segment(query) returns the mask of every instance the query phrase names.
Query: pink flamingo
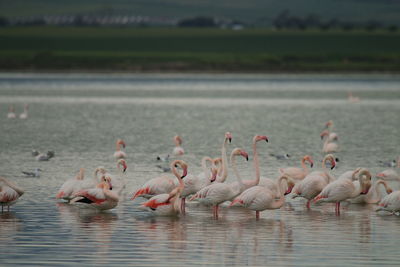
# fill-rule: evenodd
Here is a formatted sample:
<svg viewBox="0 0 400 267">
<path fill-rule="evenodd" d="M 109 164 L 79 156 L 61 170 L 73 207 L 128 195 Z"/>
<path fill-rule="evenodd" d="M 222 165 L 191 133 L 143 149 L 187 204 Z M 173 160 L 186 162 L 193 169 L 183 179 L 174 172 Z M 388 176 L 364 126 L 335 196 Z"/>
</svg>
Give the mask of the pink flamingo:
<svg viewBox="0 0 400 267">
<path fill-rule="evenodd" d="M 146 209 L 151 212 L 157 215 L 167 216 L 176 215 L 182 213 L 181 207 L 182 208 L 180 196 L 184 188 L 184 183 L 182 179 L 187 175 L 187 165 L 184 161 L 180 160 L 175 160 L 171 165 L 172 172 L 178 180 L 179 185 L 172 190 L 168 193 L 161 194 L 154 196 L 140 206 Z M 178 173 L 175 166 L 178 165 L 181 167 L 183 171 L 182 176 Z"/>
<path fill-rule="evenodd" d="M 182 138 L 180 136 L 176 135 L 174 138 L 175 148 L 173 150 L 173 155 L 178 156 L 180 156 L 184 154 L 184 150 L 181 146 L 182 142 Z"/>
<path fill-rule="evenodd" d="M 233 200 L 229 207 L 237 205 L 242 206 L 246 208 L 251 210 L 256 211 L 256 219 L 259 219 L 260 215 L 260 212 L 269 209 L 278 209 L 284 205 L 285 199 L 284 194 L 285 190 L 282 181 L 284 180 L 288 181 L 288 177 L 286 175 L 282 175 L 278 180 L 278 190 L 279 191 L 275 192 L 266 187 L 262 186 L 254 186 L 248 189 L 243 192 Z"/>
<path fill-rule="evenodd" d="M 2 213 L 3 211 L 4 206 L 7 206 L 9 212 L 10 210 L 10 206 L 16 203 L 19 198 L 20 197 L 24 194 L 24 190 L 19 187 L 15 184 L 3 177 L 0 177 L 0 182 L 3 182 L 3 185 L 0 184 L 0 204 L 2 207 Z"/>
<path fill-rule="evenodd" d="M 361 195 L 355 198 L 351 199 L 351 203 L 357 203 L 364 204 L 362 203 L 369 204 L 375 204 L 380 202 L 381 198 L 381 192 L 377 189 L 379 189 L 379 185 L 383 185 L 387 194 L 389 194 L 393 192 L 393 190 L 388 186 L 387 182 L 381 179 L 380 179 L 376 181 L 375 182 L 368 191 L 368 193 L 364 195 Z"/>
<path fill-rule="evenodd" d="M 328 142 L 330 142 L 337 141 L 338 139 L 338 135 L 336 133 L 330 132 L 328 131 L 330 130 L 326 130 L 322 131 L 320 135 L 322 141 L 324 137 L 327 136 Z"/>
<path fill-rule="evenodd" d="M 375 211 L 386 211 L 392 213 L 390 214 L 394 214 L 396 212 L 400 211 L 400 190 L 398 190 L 391 193 L 386 196 L 380 201 L 378 209 Z"/>
<path fill-rule="evenodd" d="M 239 183 L 233 185 L 224 183 L 214 183 L 210 185 L 205 187 L 199 191 L 190 198 L 190 201 L 197 199 L 200 203 L 208 205 L 213 205 L 213 212 L 214 218 L 218 218 L 218 208 L 220 204 L 228 200 L 231 200 L 243 191 L 245 188 L 240 177 L 237 172 L 236 167 L 236 163 L 234 157 L 240 155 L 248 159 L 248 155 L 243 149 L 237 148 L 232 151 L 231 156 L 232 168 L 233 166 L 238 182 Z"/>
<path fill-rule="evenodd" d="M 106 170 L 102 167 L 101 167 L 96 168 L 96 169 L 92 180 L 85 180 L 84 177 L 84 170 L 82 167 L 76 177 L 68 180 L 61 186 L 56 196 L 57 199 L 63 199 L 69 202 L 73 197 L 74 199 L 74 193 L 78 191 L 95 187 L 98 184 L 99 180 L 98 173 L 99 173 L 103 176 L 106 172 Z"/>
<path fill-rule="evenodd" d="M 302 168 L 292 167 L 283 168 L 279 169 L 281 175 L 285 174 L 289 177 L 295 180 L 300 180 L 304 179 L 307 174 L 309 173 L 309 169 L 307 167 L 305 163 L 306 161 L 310 163 L 311 168 L 312 168 L 314 163 L 311 156 L 307 155 L 306 155 L 302 158 L 301 163 Z"/>
<path fill-rule="evenodd" d="M 12 119 L 16 118 L 16 114 L 14 108 L 13 104 L 12 106 L 11 104 L 8 109 L 7 119 L 8 117 L 8 119 Z"/>
<path fill-rule="evenodd" d="M 296 184 L 293 190 L 294 194 L 292 198 L 302 197 L 308 199 L 306 206 L 310 210 L 310 204 L 311 200 L 317 196 L 328 184 L 335 179 L 328 173 L 326 166 L 326 161 L 329 160 L 331 161 L 331 169 L 335 168 L 335 159 L 330 153 L 323 158 L 322 167 L 323 171 L 314 171 L 307 175 L 303 180 Z"/>
<path fill-rule="evenodd" d="M 28 117 L 28 111 L 29 105 L 27 104 L 24 105 L 24 110 L 19 116 L 20 119 L 27 119 Z"/>
<path fill-rule="evenodd" d="M 107 174 L 112 180 L 113 187 L 119 196 L 122 192 L 125 187 L 126 187 L 125 174 L 127 168 L 127 164 L 125 160 L 126 159 L 119 159 L 117 162 L 117 171 L 118 175 L 116 176 L 109 174 Z"/>
<path fill-rule="evenodd" d="M 215 161 L 209 157 L 203 157 L 201 164 L 203 169 L 203 172 L 196 176 L 194 175 L 187 175 L 184 180 L 184 187 L 181 194 L 182 202 L 182 213 L 185 214 L 185 203 L 186 197 L 190 196 L 190 195 L 194 194 L 203 188 L 209 185 L 216 180 L 218 170 L 215 165 Z M 209 168 L 207 166 L 207 162 L 210 162 L 211 164 Z"/>
<path fill-rule="evenodd" d="M 99 210 L 106 210 L 114 208 L 118 205 L 119 200 L 119 196 L 111 190 L 112 190 L 111 178 L 108 176 L 104 176 L 100 179 L 103 180 L 94 188 L 79 191 L 74 194 L 74 198 L 70 202 L 71 204 L 82 203 L 89 205 L 89 206 Z"/>
<path fill-rule="evenodd" d="M 329 121 L 325 123 L 325 128 L 328 132 L 329 140 L 332 141 L 338 140 L 338 135 L 334 132 L 332 132 L 332 130 L 334 127 L 333 121 L 331 120 L 329 120 Z M 322 131 L 321 135 L 323 133 Z"/>
<path fill-rule="evenodd" d="M 125 143 L 122 139 L 118 139 L 116 143 L 116 152 L 114 154 L 114 158 L 118 159 L 125 158 L 126 158 L 126 154 L 125 152 L 121 150 L 121 145 L 124 149 L 126 145 Z"/>
<path fill-rule="evenodd" d="M 228 164 L 226 146 L 228 142 L 231 143 L 232 139 L 232 135 L 230 132 L 226 132 L 224 136 L 224 141 L 222 145 L 221 152 L 221 160 L 222 158 L 221 165 L 221 169 L 219 169 L 218 174 L 216 180 L 216 182 L 221 183 L 225 182 L 226 179 L 228 175 Z"/>
<path fill-rule="evenodd" d="M 327 153 L 329 153 L 338 152 L 339 148 L 338 144 L 333 142 L 331 142 L 329 141 L 329 137 L 327 137 L 324 142 L 322 152 Z M 325 132 L 326 133 L 322 133 L 321 138 L 324 139 L 324 137 L 329 135 L 329 134 Z"/>
<path fill-rule="evenodd" d="M 327 185 L 322 191 L 319 195 L 314 198 L 314 203 L 325 202 L 335 202 L 336 204 L 335 212 L 338 216 L 340 213 L 340 202 L 350 198 L 354 198 L 361 194 L 365 194 L 368 192 L 368 188 L 366 187 L 366 183 L 363 178 L 365 173 L 364 170 L 360 170 L 358 173 L 358 186 L 354 184 L 351 180 L 345 179 L 339 179 Z M 357 173 L 357 172 L 354 172 L 353 175 L 354 177 Z"/>
</svg>

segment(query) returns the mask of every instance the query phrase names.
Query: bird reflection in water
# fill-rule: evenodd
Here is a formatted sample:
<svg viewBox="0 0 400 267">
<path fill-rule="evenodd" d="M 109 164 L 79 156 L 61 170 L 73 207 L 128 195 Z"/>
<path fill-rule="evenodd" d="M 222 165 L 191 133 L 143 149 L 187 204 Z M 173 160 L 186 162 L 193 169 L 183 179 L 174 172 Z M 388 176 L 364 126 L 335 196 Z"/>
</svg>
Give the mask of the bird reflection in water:
<svg viewBox="0 0 400 267">
<path fill-rule="evenodd" d="M 15 213 L 11 212 L 8 212 L 4 213 L 0 213 L 0 242 L 6 242 L 12 240 L 18 231 L 22 230 L 22 221 L 17 217 L 16 217 Z"/>
</svg>

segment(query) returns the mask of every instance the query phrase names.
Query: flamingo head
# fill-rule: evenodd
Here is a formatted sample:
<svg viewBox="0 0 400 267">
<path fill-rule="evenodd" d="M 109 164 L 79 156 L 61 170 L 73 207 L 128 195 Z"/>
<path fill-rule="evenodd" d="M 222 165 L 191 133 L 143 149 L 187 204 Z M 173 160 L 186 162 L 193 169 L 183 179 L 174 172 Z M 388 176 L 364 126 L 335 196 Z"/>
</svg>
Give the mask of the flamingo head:
<svg viewBox="0 0 400 267">
<path fill-rule="evenodd" d="M 186 178 L 188 166 L 183 160 L 176 160 L 171 163 L 171 168 L 174 167 L 175 167 L 175 168 L 179 166 L 183 171 L 182 176 L 181 174 L 181 178 L 182 180 L 185 176 Z"/>
<path fill-rule="evenodd" d="M 240 148 L 236 148 L 232 151 L 232 155 L 236 156 L 240 156 L 239 155 L 244 157 L 248 162 L 248 153 L 244 150 Z"/>
<path fill-rule="evenodd" d="M 329 131 L 327 130 L 325 130 L 320 133 L 321 141 L 322 139 L 323 141 L 324 137 L 329 135 Z"/>
<path fill-rule="evenodd" d="M 312 168 L 314 164 L 312 157 L 309 155 L 305 155 L 303 158 L 304 163 L 306 161 L 310 163 L 310 167 Z"/>
<path fill-rule="evenodd" d="M 390 188 L 389 188 L 386 190 L 387 194 L 390 194 L 394 191 Z"/>
<path fill-rule="evenodd" d="M 326 122 L 325 125 L 325 129 L 329 129 L 328 128 L 333 126 L 333 122 L 334 121 L 330 120 Z"/>
<path fill-rule="evenodd" d="M 295 185 L 291 179 L 290 179 L 287 181 L 288 187 L 285 193 L 283 194 L 286 195 L 291 193 L 293 188 L 294 188 L 294 184 Z"/>
<path fill-rule="evenodd" d="M 331 170 L 335 168 L 336 164 L 336 160 L 334 156 L 330 154 L 329 154 L 325 156 L 326 159 L 330 161 L 331 165 Z"/>
<path fill-rule="evenodd" d="M 125 174 L 127 168 L 127 164 L 125 160 L 123 159 L 119 159 L 118 162 L 118 166 L 122 166 L 122 170 Z"/>
<path fill-rule="evenodd" d="M 256 135 L 255 137 L 254 135 L 253 142 L 254 143 L 255 143 L 259 141 L 266 140 L 264 141 L 268 142 L 268 137 L 264 135 Z"/>
<path fill-rule="evenodd" d="M 126 144 L 125 143 L 122 139 L 118 139 L 117 141 L 117 145 L 122 145 L 123 148 L 125 148 Z"/>
<path fill-rule="evenodd" d="M 225 140 L 228 140 L 229 142 L 230 144 L 232 140 L 232 136 L 230 132 L 226 132 L 225 135 Z"/>
<path fill-rule="evenodd" d="M 177 136 L 174 136 L 174 141 L 177 146 L 180 146 L 182 143 L 183 142 L 181 137 L 179 135 L 175 135 Z"/>
<path fill-rule="evenodd" d="M 218 172 L 218 169 L 214 167 L 212 167 L 211 170 L 211 177 L 210 182 L 214 182 L 216 180 Z"/>
<path fill-rule="evenodd" d="M 103 176 L 102 179 L 102 188 L 106 188 L 110 190 L 112 190 L 113 186 L 112 188 L 111 177 L 107 176 Z"/>
</svg>

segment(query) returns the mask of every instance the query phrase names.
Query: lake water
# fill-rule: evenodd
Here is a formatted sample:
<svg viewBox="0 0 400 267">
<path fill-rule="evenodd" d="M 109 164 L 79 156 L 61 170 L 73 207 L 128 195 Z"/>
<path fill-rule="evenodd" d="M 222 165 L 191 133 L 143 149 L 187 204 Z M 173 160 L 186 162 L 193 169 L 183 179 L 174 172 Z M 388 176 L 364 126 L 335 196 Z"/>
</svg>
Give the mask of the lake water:
<svg viewBox="0 0 400 267">
<path fill-rule="evenodd" d="M 262 212 L 260 220 L 256 221 L 253 212 L 238 208 L 230 209 L 222 207 L 219 220 L 213 219 L 211 209 L 190 204 L 185 217 L 156 217 L 138 209 L 141 199 L 121 201 L 116 209 L 99 213 L 67 205 L 55 199 L 55 194 L 64 181 L 76 175 L 79 168 L 84 167 L 90 177 L 95 167 L 102 165 L 116 173 L 115 161 L 112 157 L 117 137 L 125 140 L 128 165 L 126 194 L 130 194 L 147 180 L 160 174 L 155 157 L 172 152 L 173 146 L 172 137 L 177 134 L 182 136 L 186 153 L 183 158 L 189 165 L 189 172 L 200 173 L 200 160 L 204 155 L 218 156 L 225 131 L 232 131 L 233 141 L 229 148 L 242 147 L 251 154 L 251 139 L 256 134 L 268 135 L 270 141 L 259 145 L 261 172 L 263 176 L 278 177 L 278 168 L 299 165 L 299 159 L 306 154 L 312 155 L 318 169 L 322 158 L 320 133 L 326 121 L 333 119 L 340 146 L 338 167 L 332 172 L 335 176 L 357 167 L 368 167 L 373 174 L 383 170 L 378 161 L 395 159 L 400 153 L 400 75 L 258 75 L 102 74 L 19 74 L 1 73 L 0 78 L 0 173 L 25 189 L 25 193 L 10 211 L 0 214 L 0 266 L 125 266 L 187 266 L 191 265 L 280 266 L 333 266 L 398 265 L 400 240 L 398 234 L 400 227 L 400 217 L 375 213 L 375 205 L 345 205 L 339 217 L 335 215 L 333 204 L 312 205 L 311 210 L 305 209 L 305 200 L 287 198 L 287 204 L 279 210 Z M 6 119 L 8 104 L 14 104 L 19 113 L 25 103 L 29 103 L 29 119 Z M 32 148 L 41 151 L 54 150 L 57 156 L 48 162 L 38 162 L 31 155 Z M 248 163 L 238 159 L 239 169 L 243 177 L 254 177 L 251 157 Z M 40 178 L 25 178 L 20 171 L 32 171 L 36 166 L 43 170 Z M 290 153 L 291 159 L 282 161 L 276 160 L 268 153 Z M 347 98 L 348 91 L 360 97 L 360 103 L 348 103 Z M 394 189 L 400 188 L 396 182 L 390 182 Z M 227 182 L 236 181 L 230 174 Z"/>
</svg>

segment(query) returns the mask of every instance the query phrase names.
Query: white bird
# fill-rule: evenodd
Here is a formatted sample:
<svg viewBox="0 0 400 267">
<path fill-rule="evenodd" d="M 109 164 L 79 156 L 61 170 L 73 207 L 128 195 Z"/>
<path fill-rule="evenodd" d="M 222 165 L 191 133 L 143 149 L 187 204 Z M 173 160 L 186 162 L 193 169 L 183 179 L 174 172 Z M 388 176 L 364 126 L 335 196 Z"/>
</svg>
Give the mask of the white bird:
<svg viewBox="0 0 400 267">
<path fill-rule="evenodd" d="M 126 145 L 125 142 L 121 139 L 117 139 L 116 144 L 116 150 L 114 154 L 114 158 L 118 159 L 117 160 L 122 158 L 126 158 L 126 154 L 125 152 L 121 150 L 121 145 L 124 149 Z"/>
<path fill-rule="evenodd" d="M 290 155 L 286 153 L 287 154 L 278 154 L 270 153 L 270 156 L 272 156 L 276 158 L 278 160 L 285 160 L 290 158 Z"/>
<path fill-rule="evenodd" d="M 8 119 L 12 119 L 16 118 L 16 114 L 14 108 L 13 104 L 12 106 L 11 104 L 8 109 L 7 119 L 8 117 Z"/>
<path fill-rule="evenodd" d="M 3 211 L 4 206 L 8 206 L 8 211 L 10 210 L 10 206 L 16 203 L 20 196 L 24 195 L 24 190 L 19 187 L 10 181 L 3 177 L 0 177 L 0 182 L 2 182 L 3 184 L 0 183 L 0 204 L 2 207 L 2 213 Z"/>
<path fill-rule="evenodd" d="M 40 177 L 40 171 L 43 171 L 39 168 L 35 168 L 34 172 L 22 171 L 23 174 L 27 176 L 34 177 Z"/>
<path fill-rule="evenodd" d="M 230 205 L 230 207 L 235 205 L 242 206 L 246 208 L 251 210 L 256 211 L 256 219 L 259 219 L 260 212 L 269 209 L 278 209 L 283 206 L 285 201 L 284 192 L 284 186 L 281 181 L 285 180 L 288 181 L 288 177 L 286 175 L 282 175 L 278 180 L 278 191 L 274 192 L 268 188 L 263 186 L 254 186 L 246 190 L 234 199 Z"/>
<path fill-rule="evenodd" d="M 375 211 L 385 211 L 389 212 L 393 214 L 396 212 L 400 211 L 400 189 L 389 194 L 383 198 L 380 202 L 377 210 Z"/>
<path fill-rule="evenodd" d="M 19 116 L 20 119 L 27 119 L 28 117 L 28 111 L 29 105 L 27 104 L 24 105 L 24 110 Z"/>
<path fill-rule="evenodd" d="M 358 185 L 353 183 L 351 180 L 345 179 L 339 179 L 327 185 L 322 191 L 319 195 L 314 198 L 314 203 L 325 202 L 335 202 L 336 204 L 335 210 L 337 215 L 341 214 L 340 213 L 340 202 L 352 198 L 354 198 L 361 194 L 365 194 L 368 192 L 368 188 L 366 186 L 366 181 L 364 181 L 364 170 L 360 170 L 359 172 L 354 172 L 353 176 L 358 173 Z"/>
<path fill-rule="evenodd" d="M 173 151 L 173 155 L 178 156 L 180 156 L 184 154 L 185 153 L 183 148 L 181 147 L 182 143 L 182 138 L 179 136 L 178 135 L 174 136 L 175 149 L 174 147 Z"/>
<path fill-rule="evenodd" d="M 309 210 L 311 200 L 317 196 L 330 182 L 334 181 L 334 177 L 331 176 L 328 172 L 326 165 L 327 160 L 331 160 L 332 170 L 335 166 L 335 159 L 330 153 L 324 157 L 323 161 L 322 166 L 323 171 L 314 171 L 310 173 L 301 181 L 295 185 L 293 190 L 294 194 L 291 198 L 302 197 L 308 200 L 306 206 Z"/>
<path fill-rule="evenodd" d="M 237 174 L 234 157 L 240 155 L 248 159 L 247 153 L 243 149 L 237 148 L 232 151 L 231 156 L 231 162 L 235 172 L 238 183 L 231 184 L 223 183 L 213 183 L 203 188 L 191 197 L 189 201 L 197 200 L 201 203 L 207 205 L 213 205 L 213 214 L 214 218 L 218 218 L 218 208 L 220 204 L 226 201 L 231 200 L 242 192 L 245 188 L 239 175 Z"/>
</svg>

